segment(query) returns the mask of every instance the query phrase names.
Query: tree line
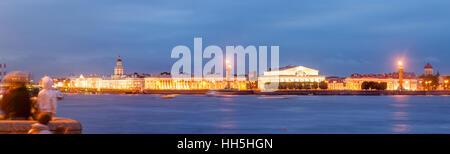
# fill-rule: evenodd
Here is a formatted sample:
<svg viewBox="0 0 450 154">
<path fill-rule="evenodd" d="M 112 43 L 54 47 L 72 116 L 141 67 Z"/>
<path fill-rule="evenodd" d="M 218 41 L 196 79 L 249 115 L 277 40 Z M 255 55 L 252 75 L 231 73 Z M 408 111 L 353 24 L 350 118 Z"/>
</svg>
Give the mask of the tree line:
<svg viewBox="0 0 450 154">
<path fill-rule="evenodd" d="M 364 81 L 361 86 L 361 89 L 366 90 L 386 90 L 387 88 L 387 83 L 385 82 L 380 82 L 368 81 Z"/>
<path fill-rule="evenodd" d="M 280 82 L 278 88 L 279 89 L 319 89 L 317 88 L 324 89 L 328 89 L 328 84 L 326 82 L 322 81 L 323 82 Z"/>
<path fill-rule="evenodd" d="M 423 89 L 432 90 L 436 90 L 439 86 L 439 76 L 437 75 L 423 75 L 419 77 L 423 80 L 422 85 L 425 88 Z"/>
</svg>

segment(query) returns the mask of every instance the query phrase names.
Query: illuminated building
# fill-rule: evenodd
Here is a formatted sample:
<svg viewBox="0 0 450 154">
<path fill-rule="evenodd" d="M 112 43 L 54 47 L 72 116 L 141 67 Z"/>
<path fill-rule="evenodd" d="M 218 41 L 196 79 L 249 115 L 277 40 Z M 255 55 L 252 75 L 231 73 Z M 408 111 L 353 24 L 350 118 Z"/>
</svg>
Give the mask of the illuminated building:
<svg viewBox="0 0 450 154">
<path fill-rule="evenodd" d="M 276 82 L 281 83 L 317 83 L 325 80 L 325 76 L 321 75 L 319 75 L 319 71 L 314 69 L 309 68 L 302 66 L 289 66 L 291 65 L 284 67 L 280 68 L 276 71 L 265 71 L 263 75 L 258 77 L 258 88 L 263 90 L 266 89 L 265 86 L 268 83 Z"/>
<path fill-rule="evenodd" d="M 194 77 L 178 78 L 173 78 L 169 75 L 162 75 L 160 76 L 156 75 L 154 76 L 145 78 L 145 89 L 152 90 L 160 90 L 164 89 L 169 90 L 171 89 L 176 90 L 201 89 L 226 89 L 228 84 L 231 89 L 240 89 L 242 90 L 247 89 L 247 81 L 245 77 L 238 77 L 231 81 L 223 80 L 223 77 L 206 77 L 199 79 L 195 79 Z"/>
<path fill-rule="evenodd" d="M 325 75 L 320 75 L 318 70 L 313 69 L 302 66 L 288 66 L 273 70 L 265 71 L 262 75 L 258 77 L 256 72 L 249 72 L 248 75 L 241 75 L 231 74 L 231 70 L 227 65 L 226 72 L 226 76 L 222 77 L 209 77 L 197 78 L 192 75 L 184 74 L 186 77 L 174 77 L 169 73 L 165 72 L 157 75 L 151 74 L 136 74 L 130 75 L 124 74 L 124 70 L 122 64 L 122 60 L 120 56 L 114 69 L 114 74 L 109 77 L 96 75 L 85 76 L 81 75 L 76 78 L 62 80 L 54 83 L 59 87 L 93 89 L 98 91 L 105 90 L 130 90 L 134 91 L 155 90 L 207 90 L 230 89 L 237 89 L 241 90 L 257 88 L 265 91 L 266 85 L 275 82 L 279 83 L 278 89 L 318 89 L 317 84 L 323 81 L 328 84 L 328 90 L 362 90 L 364 82 L 372 82 L 385 84 L 387 90 L 423 90 L 424 81 L 411 72 L 404 72 L 402 64 L 399 63 L 399 71 L 388 74 L 353 74 L 349 77 L 344 78 L 334 77 L 329 77 L 325 79 Z M 439 76 L 440 89 L 448 88 L 448 76 L 443 75 Z M 431 65 L 427 64 L 424 69 L 425 74 L 433 73 Z"/>
<path fill-rule="evenodd" d="M 111 77 L 114 79 L 119 79 L 124 77 L 124 70 L 122 65 L 122 61 L 119 55 L 117 62 L 116 63 L 116 67 L 114 69 L 114 75 Z"/>
<path fill-rule="evenodd" d="M 424 67 L 424 76 L 436 76 L 438 78 L 438 82 L 439 84 L 436 89 L 437 90 L 446 90 L 450 89 L 449 85 L 450 79 L 450 75 L 441 75 L 438 70 L 436 74 L 434 74 L 434 70 L 431 64 L 429 63 L 427 63 Z M 425 85 L 432 84 L 431 81 L 427 80 L 429 81 L 424 81 L 425 83 Z"/>
<path fill-rule="evenodd" d="M 144 89 L 145 80 L 141 77 L 134 75 L 128 75 L 124 74 L 124 70 L 122 64 L 122 60 L 119 56 L 114 69 L 114 73 L 111 77 L 107 77 L 95 75 L 91 75 L 87 77 L 81 75 L 77 78 L 68 80 L 63 82 L 70 81 L 67 83 L 58 83 L 55 85 L 64 87 L 71 88 L 96 89 L 97 91 L 106 90 L 127 90 L 140 91 Z"/>
<path fill-rule="evenodd" d="M 105 79 L 101 77 L 85 77 L 81 74 L 80 77 L 75 79 L 76 80 L 72 80 L 73 83 L 69 84 L 67 88 L 78 88 L 93 89 L 97 89 L 98 91 L 112 89 L 112 90 L 116 89 L 129 90 L 143 90 L 144 86 L 144 79 L 142 78 L 133 78 L 113 79 Z M 58 84 L 56 85 L 60 85 L 62 84 Z"/>
<path fill-rule="evenodd" d="M 238 89 L 242 90 L 247 89 L 247 80 L 245 76 L 241 76 L 233 78 L 228 81 L 223 79 L 225 77 L 204 77 L 200 79 L 193 77 L 173 77 L 168 73 L 163 73 L 159 75 L 153 75 L 147 74 L 141 75 L 137 74 L 129 75 L 124 74 L 122 63 L 122 59 L 119 57 L 116 67 L 114 69 L 114 74 L 110 78 L 102 76 L 94 75 L 87 77 L 81 75 L 77 78 L 72 79 L 69 83 L 63 83 L 67 81 L 55 82 L 58 87 L 77 88 L 90 89 L 94 89 L 98 91 L 107 90 L 130 90 L 134 91 L 153 90 L 175 90 L 206 89 L 224 89 L 228 87 L 232 89 Z"/>
<path fill-rule="evenodd" d="M 449 90 L 450 88 L 450 75 L 440 75 L 439 78 L 439 82 L 441 86 L 440 85 L 440 90 Z"/>
<path fill-rule="evenodd" d="M 425 76 L 432 75 L 433 75 L 433 68 L 430 63 L 427 63 L 425 67 L 424 65 L 424 74 Z"/>
<path fill-rule="evenodd" d="M 385 83 L 387 84 L 386 90 L 399 90 L 400 85 L 399 73 L 386 74 L 382 73 L 383 74 L 370 74 L 368 75 L 354 74 L 350 77 L 345 78 L 345 89 L 348 90 L 362 90 L 362 85 L 364 82 L 368 82 Z M 402 73 L 402 80 L 403 84 L 402 85 L 404 90 L 416 90 L 420 89 L 420 79 L 416 78 L 414 73 L 410 72 L 406 72 Z"/>
<path fill-rule="evenodd" d="M 328 85 L 328 89 L 331 90 L 344 90 L 345 88 L 345 78 L 333 77 L 328 77 L 326 78 L 326 82 Z"/>
<path fill-rule="evenodd" d="M 423 89 L 422 84 L 422 78 L 416 77 L 415 73 L 411 72 L 404 72 L 403 64 L 402 60 L 397 63 L 398 67 L 398 72 L 387 74 L 384 73 L 380 74 L 352 74 L 352 76 L 345 78 L 345 90 L 363 90 L 363 84 L 372 82 L 385 85 L 385 90 L 419 90 Z M 428 66 L 431 67 L 431 65 L 427 64 L 425 71 L 428 72 Z M 432 74 L 432 69 L 431 72 Z"/>
</svg>

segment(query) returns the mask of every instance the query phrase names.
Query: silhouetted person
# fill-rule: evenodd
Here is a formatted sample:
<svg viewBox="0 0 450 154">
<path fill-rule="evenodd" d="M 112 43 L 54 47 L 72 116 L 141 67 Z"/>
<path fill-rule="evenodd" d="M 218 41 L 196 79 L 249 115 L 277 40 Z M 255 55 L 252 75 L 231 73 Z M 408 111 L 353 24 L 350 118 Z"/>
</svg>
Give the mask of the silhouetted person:
<svg viewBox="0 0 450 154">
<path fill-rule="evenodd" d="M 41 79 L 43 89 L 39 92 L 37 99 L 37 103 L 39 112 L 42 113 L 48 113 L 52 116 L 56 114 L 56 94 L 54 90 L 52 90 L 53 81 L 52 81 L 50 77 L 46 76 Z"/>
<path fill-rule="evenodd" d="M 48 125 L 51 119 L 51 117 L 50 113 L 41 113 L 38 115 L 37 122 L 37 123 L 32 124 L 32 128 L 29 130 L 28 134 L 52 134 L 52 132 L 50 130 Z"/>
<path fill-rule="evenodd" d="M 58 125 L 54 133 L 55 134 L 68 134 L 68 129 L 63 125 Z"/>
<path fill-rule="evenodd" d="M 32 103 L 30 99 L 30 94 L 26 87 L 26 84 L 28 80 L 26 73 L 20 72 L 13 72 L 7 75 L 6 75 L 3 81 L 5 85 L 9 87 L 7 91 L 3 96 L 0 107 L 4 115 L 4 119 L 11 120 L 27 120 L 31 115 L 31 107 Z"/>
</svg>

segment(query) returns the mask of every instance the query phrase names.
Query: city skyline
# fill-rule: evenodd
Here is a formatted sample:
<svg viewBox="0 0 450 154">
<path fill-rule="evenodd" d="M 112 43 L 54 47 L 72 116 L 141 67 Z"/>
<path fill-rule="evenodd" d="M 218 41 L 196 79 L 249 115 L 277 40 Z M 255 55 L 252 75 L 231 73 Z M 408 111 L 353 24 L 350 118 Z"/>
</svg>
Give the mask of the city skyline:
<svg viewBox="0 0 450 154">
<path fill-rule="evenodd" d="M 153 73 L 168 72 L 175 59 L 170 58 L 171 49 L 177 45 L 184 44 L 193 48 L 192 37 L 203 37 L 205 46 L 216 44 L 222 47 L 229 45 L 280 45 L 280 66 L 293 65 L 301 65 L 319 69 L 323 75 L 348 77 L 352 73 L 368 73 L 395 72 L 397 59 L 405 59 L 405 71 L 421 74 L 424 65 L 429 62 L 442 74 L 450 74 L 450 65 L 448 52 L 450 48 L 447 44 L 449 31 L 444 29 L 450 25 L 445 15 L 450 13 L 446 7 L 449 2 L 443 1 L 423 2 L 419 1 L 375 2 L 364 2 L 352 1 L 323 3 L 319 2 L 285 2 L 272 1 L 262 4 L 252 1 L 236 3 L 224 1 L 220 2 L 195 1 L 191 3 L 180 1 L 176 3 L 163 2 L 79 1 L 61 2 L 50 0 L 41 2 L 25 1 L 0 1 L 0 19 L 5 22 L 0 23 L 0 63 L 7 63 L 9 71 L 16 70 L 31 71 L 37 78 L 47 74 L 53 76 L 62 76 L 72 72 L 76 74 L 87 74 L 91 73 L 112 74 L 111 68 L 119 54 L 127 61 L 124 66 L 128 73 Z"/>
</svg>

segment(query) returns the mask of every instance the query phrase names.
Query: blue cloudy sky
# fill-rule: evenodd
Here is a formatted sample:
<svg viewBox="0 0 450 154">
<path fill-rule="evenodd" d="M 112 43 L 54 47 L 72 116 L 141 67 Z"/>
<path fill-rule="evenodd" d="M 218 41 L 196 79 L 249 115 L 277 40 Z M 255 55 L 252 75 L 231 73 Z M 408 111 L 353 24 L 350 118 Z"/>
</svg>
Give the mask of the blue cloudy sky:
<svg viewBox="0 0 450 154">
<path fill-rule="evenodd" d="M 186 45 L 193 49 L 193 37 L 202 37 L 204 46 L 217 44 L 223 48 L 227 45 L 280 45 L 280 65 L 301 65 L 319 69 L 321 74 L 330 75 L 347 76 L 354 72 L 371 73 L 392 72 L 397 58 L 404 57 L 406 62 L 406 71 L 423 72 L 423 67 L 428 61 L 443 74 L 450 74 L 450 1 L 446 0 L 425 1 L 421 0 L 367 0 L 363 1 L 359 0 L 268 1 L 254 0 L 249 1 L 219 0 L 182 0 L 178 1 L 164 0 L 160 1 L 144 0 L 140 1 L 108 0 L 1 0 L 0 4 L 0 63 L 7 63 L 10 70 L 19 70 L 32 71 L 37 77 L 45 74 L 61 76 L 71 72 L 78 73 L 98 73 L 107 74 L 112 73 L 117 55 L 122 55 L 127 73 L 140 72 L 157 73 L 169 70 L 176 60 L 170 58 L 171 49 L 177 45 Z"/>
</svg>

